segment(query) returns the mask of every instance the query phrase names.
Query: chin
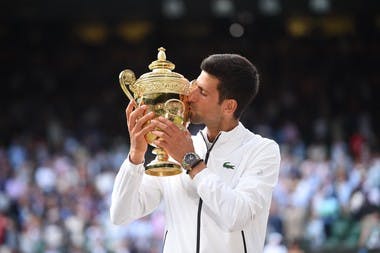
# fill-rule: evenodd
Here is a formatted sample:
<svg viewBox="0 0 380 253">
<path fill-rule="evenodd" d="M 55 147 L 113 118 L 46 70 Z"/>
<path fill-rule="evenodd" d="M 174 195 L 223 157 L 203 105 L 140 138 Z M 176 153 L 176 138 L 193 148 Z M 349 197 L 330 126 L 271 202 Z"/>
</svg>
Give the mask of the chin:
<svg viewBox="0 0 380 253">
<path fill-rule="evenodd" d="M 203 121 L 199 120 L 201 119 L 190 118 L 190 123 L 193 124 L 204 124 Z"/>
<path fill-rule="evenodd" d="M 193 113 L 190 110 L 189 115 L 189 119 L 190 123 L 195 124 L 203 124 L 203 121 L 197 114 Z"/>
</svg>

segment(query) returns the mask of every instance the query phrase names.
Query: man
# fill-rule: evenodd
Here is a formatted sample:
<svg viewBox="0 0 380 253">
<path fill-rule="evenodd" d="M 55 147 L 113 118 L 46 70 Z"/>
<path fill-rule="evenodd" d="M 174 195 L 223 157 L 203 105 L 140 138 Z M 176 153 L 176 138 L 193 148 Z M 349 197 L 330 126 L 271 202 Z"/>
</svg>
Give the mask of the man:
<svg viewBox="0 0 380 253">
<path fill-rule="evenodd" d="M 278 145 L 273 141 L 252 133 L 242 125 L 239 119 L 244 111 L 250 104 L 258 92 L 259 81 L 256 69 L 246 58 L 233 54 L 216 54 L 203 60 L 199 77 L 193 83 L 193 88 L 189 97 L 190 121 L 195 124 L 203 123 L 206 127 L 195 136 L 191 137 L 189 132 L 181 130 L 172 122 L 162 117 L 154 118 L 152 113 L 145 114 L 146 107 L 137 107 L 133 101 L 128 105 L 126 112 L 131 143 L 129 156 L 122 165 L 116 177 L 112 197 L 112 204 L 110 209 L 112 222 L 116 224 L 125 224 L 150 213 L 163 201 L 165 205 L 166 230 L 163 249 L 163 253 L 175 253 L 224 252 L 228 253 L 245 252 L 257 253 L 263 250 L 272 191 L 278 180 L 280 157 Z M 143 162 L 147 146 L 144 135 L 150 131 L 161 138 L 154 143 L 165 149 L 172 158 L 181 163 L 187 173 L 166 177 L 154 177 L 144 174 Z M 151 124 L 144 124 L 150 119 Z"/>
</svg>

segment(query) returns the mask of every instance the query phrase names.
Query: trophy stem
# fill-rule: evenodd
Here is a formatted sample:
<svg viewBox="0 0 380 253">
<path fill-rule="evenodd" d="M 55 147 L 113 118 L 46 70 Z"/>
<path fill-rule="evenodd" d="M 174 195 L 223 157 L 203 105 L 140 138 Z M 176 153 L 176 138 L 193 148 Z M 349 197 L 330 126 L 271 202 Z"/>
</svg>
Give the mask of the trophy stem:
<svg viewBox="0 0 380 253">
<path fill-rule="evenodd" d="M 154 154 L 156 154 L 157 158 L 157 160 L 161 162 L 166 161 L 168 161 L 169 157 L 164 149 L 160 148 L 156 148 L 151 152 Z"/>
<path fill-rule="evenodd" d="M 165 150 L 161 148 L 154 148 L 152 152 L 152 153 L 156 155 L 156 158 L 150 163 L 146 166 L 146 168 L 145 173 L 149 175 L 156 176 L 167 176 L 176 175 L 182 173 L 182 170 L 180 165 L 176 163 L 169 161 L 168 162 L 169 157 Z"/>
</svg>

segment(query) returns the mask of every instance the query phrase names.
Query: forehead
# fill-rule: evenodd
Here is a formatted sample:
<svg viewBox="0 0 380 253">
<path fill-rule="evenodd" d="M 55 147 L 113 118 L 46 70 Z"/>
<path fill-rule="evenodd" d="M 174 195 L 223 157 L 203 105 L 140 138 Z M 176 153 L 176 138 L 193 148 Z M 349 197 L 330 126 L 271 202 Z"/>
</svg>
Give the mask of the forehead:
<svg viewBox="0 0 380 253">
<path fill-rule="evenodd" d="M 216 77 L 204 71 L 202 71 L 196 80 L 196 82 L 197 86 L 207 91 L 212 91 L 217 90 L 218 85 L 219 81 Z"/>
</svg>

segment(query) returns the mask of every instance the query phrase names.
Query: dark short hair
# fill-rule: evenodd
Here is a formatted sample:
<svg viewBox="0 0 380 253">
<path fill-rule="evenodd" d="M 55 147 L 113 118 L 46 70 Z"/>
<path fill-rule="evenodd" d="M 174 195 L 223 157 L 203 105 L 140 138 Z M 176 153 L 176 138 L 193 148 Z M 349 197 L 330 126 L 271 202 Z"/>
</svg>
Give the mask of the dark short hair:
<svg viewBox="0 0 380 253">
<path fill-rule="evenodd" d="M 218 89 L 219 93 L 219 103 L 226 99 L 235 99 L 237 102 L 237 108 L 234 114 L 235 118 L 240 118 L 243 113 L 257 95 L 259 87 L 259 76 L 256 67 L 246 58 L 237 54 L 214 54 L 204 59 L 201 64 L 200 69 L 216 77 L 219 81 Z"/>
</svg>

